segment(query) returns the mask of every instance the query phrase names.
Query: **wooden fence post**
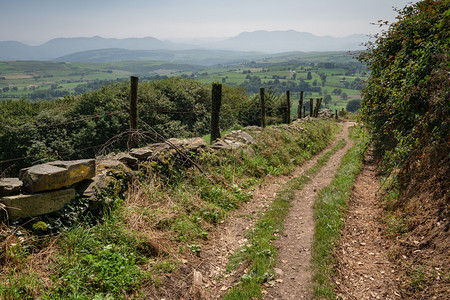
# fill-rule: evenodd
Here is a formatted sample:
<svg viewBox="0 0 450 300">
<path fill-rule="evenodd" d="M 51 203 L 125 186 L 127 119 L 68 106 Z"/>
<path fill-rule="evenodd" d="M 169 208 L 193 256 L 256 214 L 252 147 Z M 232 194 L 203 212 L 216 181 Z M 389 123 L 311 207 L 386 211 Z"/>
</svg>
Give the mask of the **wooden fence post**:
<svg viewBox="0 0 450 300">
<path fill-rule="evenodd" d="M 314 99 L 312 98 L 310 98 L 310 117 L 311 117 L 315 116 L 313 115 Z"/>
<path fill-rule="evenodd" d="M 131 75 L 130 80 L 131 87 L 130 94 L 130 109 L 129 113 L 130 117 L 130 133 L 128 142 L 128 146 L 131 148 L 137 147 L 138 143 L 138 139 L 136 134 L 137 132 L 137 100 L 138 86 L 138 82 L 139 78 Z"/>
<path fill-rule="evenodd" d="M 318 118 L 318 114 L 323 100 L 323 98 L 319 98 L 319 107 L 317 109 L 317 116 Z"/>
<path fill-rule="evenodd" d="M 265 128 L 266 126 L 266 114 L 265 99 L 265 90 L 264 88 L 260 88 L 260 92 L 261 108 L 261 124 L 262 128 Z"/>
<path fill-rule="evenodd" d="M 319 104 L 319 98 L 316 98 L 316 104 L 314 108 L 313 115 L 315 117 L 317 117 L 317 111 Z"/>
<path fill-rule="evenodd" d="M 287 104 L 286 113 L 286 123 L 289 124 L 291 123 L 291 110 L 290 105 L 291 107 L 290 98 L 290 92 L 288 89 L 286 92 L 286 106 Z"/>
<path fill-rule="evenodd" d="M 335 111 L 335 119 L 338 120 L 338 112 L 336 108 Z"/>
<path fill-rule="evenodd" d="M 322 102 L 322 98 L 317 98 L 316 101 L 316 105 L 314 113 L 315 118 L 316 117 L 318 117 L 319 110 Z"/>
<path fill-rule="evenodd" d="M 304 105 L 303 108 L 303 118 L 307 117 L 306 116 L 306 105 Z"/>
<path fill-rule="evenodd" d="M 219 125 L 219 120 L 221 103 L 222 93 L 222 85 L 218 83 L 213 83 L 212 86 L 212 101 L 211 122 L 211 126 L 210 143 L 213 144 L 215 140 L 220 138 L 221 137 Z"/>
<path fill-rule="evenodd" d="M 304 92 L 302 91 L 300 92 L 300 96 L 297 112 L 298 119 L 302 118 L 302 112 L 303 102 L 303 98 Z"/>
</svg>

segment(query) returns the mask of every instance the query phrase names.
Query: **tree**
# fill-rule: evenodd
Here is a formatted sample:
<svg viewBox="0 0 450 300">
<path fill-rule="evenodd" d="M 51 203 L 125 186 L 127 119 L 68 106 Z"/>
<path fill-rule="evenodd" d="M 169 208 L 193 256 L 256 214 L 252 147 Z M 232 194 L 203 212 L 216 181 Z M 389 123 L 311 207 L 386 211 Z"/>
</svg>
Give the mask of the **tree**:
<svg viewBox="0 0 450 300">
<path fill-rule="evenodd" d="M 346 106 L 346 110 L 349 112 L 357 112 L 361 105 L 361 99 L 355 99 L 348 101 L 348 102 Z"/>
<path fill-rule="evenodd" d="M 319 75 L 322 81 L 322 86 L 325 86 L 326 78 L 327 78 L 326 74 L 323 73 L 319 74 Z"/>
<path fill-rule="evenodd" d="M 329 94 L 327 94 L 324 96 L 324 100 L 323 100 L 325 105 L 328 105 L 330 102 L 331 104 L 332 98 Z"/>
<path fill-rule="evenodd" d="M 342 91 L 339 87 L 339 89 L 337 88 L 335 89 L 331 92 L 335 95 L 340 95 Z"/>
<path fill-rule="evenodd" d="M 347 93 L 343 92 L 342 92 L 340 96 L 341 96 L 341 99 L 346 100 L 348 97 Z"/>
<path fill-rule="evenodd" d="M 312 75 L 311 72 L 308 72 L 307 75 L 306 80 L 311 80 L 312 79 Z"/>
<path fill-rule="evenodd" d="M 353 89 L 362 90 L 364 86 L 365 82 L 360 78 L 355 78 L 353 82 L 352 82 L 350 87 Z"/>
</svg>

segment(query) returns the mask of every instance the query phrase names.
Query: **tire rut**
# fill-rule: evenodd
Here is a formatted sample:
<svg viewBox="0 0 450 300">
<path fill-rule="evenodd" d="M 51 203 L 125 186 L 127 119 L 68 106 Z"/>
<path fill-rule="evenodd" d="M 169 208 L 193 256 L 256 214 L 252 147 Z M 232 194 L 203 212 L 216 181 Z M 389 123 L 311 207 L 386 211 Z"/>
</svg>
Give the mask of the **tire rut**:
<svg viewBox="0 0 450 300">
<path fill-rule="evenodd" d="M 368 152 L 363 167 L 354 184 L 351 196 L 348 203 L 348 210 L 341 233 L 340 246 L 336 249 L 337 265 L 337 272 L 335 280 L 338 296 L 342 299 L 402 299 L 401 293 L 398 286 L 401 281 L 400 271 L 390 262 L 386 254 L 391 243 L 384 237 L 385 229 L 382 219 L 383 209 L 376 196 L 379 186 L 376 176 L 376 163 L 372 154 Z"/>
</svg>

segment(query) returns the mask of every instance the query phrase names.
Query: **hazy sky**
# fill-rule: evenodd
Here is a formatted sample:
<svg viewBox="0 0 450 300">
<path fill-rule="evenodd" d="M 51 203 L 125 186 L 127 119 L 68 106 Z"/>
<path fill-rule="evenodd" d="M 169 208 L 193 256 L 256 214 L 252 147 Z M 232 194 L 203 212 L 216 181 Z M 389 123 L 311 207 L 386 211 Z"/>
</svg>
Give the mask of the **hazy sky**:
<svg viewBox="0 0 450 300">
<path fill-rule="evenodd" d="M 56 37 L 85 37 L 98 36 L 115 38 L 152 36 L 161 39 L 220 37 L 231 37 L 245 31 L 266 30 L 287 30 L 291 29 L 302 32 L 309 32 L 321 36 L 328 35 L 340 37 L 357 33 L 372 34 L 378 30 L 377 26 L 369 24 L 380 19 L 394 21 L 397 14 L 391 7 L 403 8 L 406 4 L 418 1 L 396 0 L 223 0 L 219 1 L 215 0 L 0 0 L 0 41 L 16 40 L 32 44 L 39 44 Z"/>
</svg>

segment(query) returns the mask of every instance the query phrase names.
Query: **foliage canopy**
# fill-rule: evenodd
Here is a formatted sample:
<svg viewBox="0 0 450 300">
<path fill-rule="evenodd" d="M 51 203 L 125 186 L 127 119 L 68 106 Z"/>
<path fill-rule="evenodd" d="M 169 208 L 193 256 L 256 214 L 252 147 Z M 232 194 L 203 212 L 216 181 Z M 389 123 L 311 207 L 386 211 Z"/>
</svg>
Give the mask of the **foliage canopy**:
<svg viewBox="0 0 450 300">
<path fill-rule="evenodd" d="M 371 132 L 377 150 L 384 153 L 388 167 L 400 166 L 415 154 L 414 149 L 422 149 L 427 146 L 436 149 L 444 147 L 448 138 L 449 93 L 448 86 L 449 77 L 448 62 L 450 40 L 449 35 L 450 0 L 424 0 L 398 11 L 399 15 L 396 22 L 390 25 L 388 30 L 384 31 L 377 37 L 376 41 L 368 44 L 368 50 L 360 55 L 360 60 L 366 63 L 372 72 L 367 86 L 363 91 L 362 119 Z"/>
<path fill-rule="evenodd" d="M 129 80 L 106 85 L 97 90 L 74 96 L 70 95 L 63 98 L 48 101 L 8 100 L 0 102 L 0 176 L 5 169 L 14 174 L 19 169 L 39 162 L 58 159 L 65 160 L 92 157 L 108 145 L 108 151 L 123 150 L 127 148 L 127 132 L 129 128 L 129 115 L 128 111 L 130 89 Z M 144 81 L 139 84 L 138 93 L 138 117 L 139 127 L 148 139 L 141 145 L 151 142 L 160 142 L 163 138 L 201 136 L 210 132 L 211 86 L 194 80 L 174 77 L 162 80 Z M 259 97 L 250 97 L 243 88 L 224 86 L 222 94 L 223 107 L 220 119 L 220 127 L 225 130 L 238 126 L 259 125 L 260 119 Z M 268 91 L 267 98 L 268 124 L 280 122 L 283 111 L 281 98 L 272 91 Z"/>
</svg>

